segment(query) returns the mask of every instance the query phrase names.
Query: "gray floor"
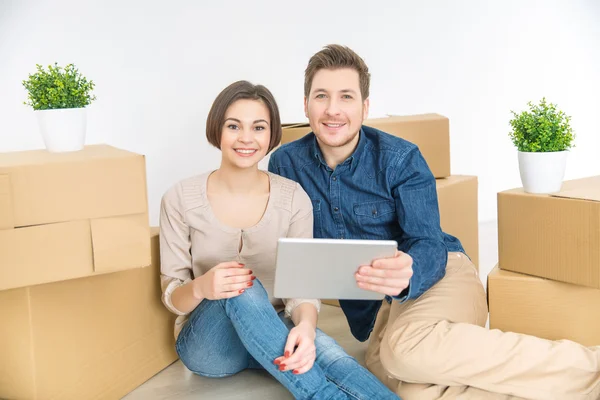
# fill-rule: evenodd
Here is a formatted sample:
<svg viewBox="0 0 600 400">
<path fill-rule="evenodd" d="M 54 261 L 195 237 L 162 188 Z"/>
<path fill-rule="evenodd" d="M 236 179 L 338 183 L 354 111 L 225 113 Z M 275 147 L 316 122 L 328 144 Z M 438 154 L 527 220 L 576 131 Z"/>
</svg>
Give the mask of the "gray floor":
<svg viewBox="0 0 600 400">
<path fill-rule="evenodd" d="M 125 397 L 123 400 L 176 400 L 198 400 L 211 399 L 227 400 L 260 399 L 269 400 L 274 399 L 281 400 L 294 399 L 281 385 L 266 372 L 253 370 L 248 370 L 229 378 L 221 379 L 208 379 L 192 374 L 181 363 L 177 361 Z M 345 317 L 338 307 L 323 305 L 319 320 L 319 327 L 325 332 L 336 339 L 340 345 L 360 362 L 364 362 L 364 354 L 366 347 L 366 343 L 360 343 L 351 336 Z M 485 285 L 488 274 L 497 262 L 497 225 L 495 221 L 480 224 L 480 276 Z"/>
</svg>

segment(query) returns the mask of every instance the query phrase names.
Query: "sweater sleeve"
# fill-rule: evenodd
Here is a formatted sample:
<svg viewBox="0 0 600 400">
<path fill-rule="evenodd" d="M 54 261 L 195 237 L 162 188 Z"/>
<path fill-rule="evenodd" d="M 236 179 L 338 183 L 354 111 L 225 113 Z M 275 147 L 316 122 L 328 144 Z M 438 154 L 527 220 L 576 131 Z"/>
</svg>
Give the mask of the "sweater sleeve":
<svg viewBox="0 0 600 400">
<path fill-rule="evenodd" d="M 182 202 L 181 190 L 180 185 L 176 185 L 165 193 L 161 201 L 160 218 L 159 222 L 160 228 L 160 243 L 161 277 L 162 300 L 165 306 L 172 312 L 177 315 L 187 315 L 174 307 L 171 300 L 171 296 L 174 290 L 192 280 L 192 261 L 190 252 L 191 246 L 190 231 L 189 227 L 185 221 L 185 211 Z"/>
</svg>

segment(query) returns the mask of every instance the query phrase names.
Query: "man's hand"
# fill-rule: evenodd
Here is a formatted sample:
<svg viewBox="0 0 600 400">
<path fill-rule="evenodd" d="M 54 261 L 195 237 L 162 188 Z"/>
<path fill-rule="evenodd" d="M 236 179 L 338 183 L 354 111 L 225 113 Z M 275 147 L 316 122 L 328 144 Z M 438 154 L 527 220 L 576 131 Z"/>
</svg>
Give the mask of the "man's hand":
<svg viewBox="0 0 600 400">
<path fill-rule="evenodd" d="M 291 371 L 295 374 L 302 374 L 310 370 L 314 364 L 316 357 L 316 347 L 314 342 L 316 337 L 315 327 L 308 323 L 301 323 L 291 329 L 285 346 L 285 352 L 283 357 L 278 357 L 273 363 L 279 366 L 280 371 Z"/>
<path fill-rule="evenodd" d="M 364 265 L 360 266 L 355 276 L 358 286 L 363 289 L 369 290 L 391 296 L 397 296 L 408 286 L 413 273 L 412 267 L 413 261 L 410 255 L 396 250 L 395 256 L 390 258 L 384 258 L 375 260 L 371 265 Z"/>
</svg>

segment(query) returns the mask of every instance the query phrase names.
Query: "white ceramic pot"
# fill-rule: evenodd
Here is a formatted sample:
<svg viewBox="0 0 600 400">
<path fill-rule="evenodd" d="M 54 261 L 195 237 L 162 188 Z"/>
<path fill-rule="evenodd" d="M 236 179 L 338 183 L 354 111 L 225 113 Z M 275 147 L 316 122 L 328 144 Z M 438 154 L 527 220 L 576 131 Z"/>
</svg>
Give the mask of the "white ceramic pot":
<svg viewBox="0 0 600 400">
<path fill-rule="evenodd" d="M 554 193 L 560 191 L 564 177 L 568 151 L 552 152 L 522 152 L 518 151 L 518 156 L 520 175 L 524 190 L 529 193 L 543 194 Z"/>
<path fill-rule="evenodd" d="M 83 149 L 85 143 L 86 129 L 86 108 L 67 108 L 64 109 L 37 110 L 36 113 L 40 130 L 47 150 L 51 152 L 62 152 L 77 151 Z"/>
</svg>

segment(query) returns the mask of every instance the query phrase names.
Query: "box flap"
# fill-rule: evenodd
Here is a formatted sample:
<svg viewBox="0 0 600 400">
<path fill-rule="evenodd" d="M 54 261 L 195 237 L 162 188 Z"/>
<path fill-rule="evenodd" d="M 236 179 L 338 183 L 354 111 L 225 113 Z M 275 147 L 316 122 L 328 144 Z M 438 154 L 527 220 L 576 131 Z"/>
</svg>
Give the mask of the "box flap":
<svg viewBox="0 0 600 400">
<path fill-rule="evenodd" d="M 0 153 L 0 168 L 9 168 L 30 165 L 36 165 L 62 163 L 76 163 L 84 161 L 111 158 L 120 158 L 133 156 L 137 154 L 107 145 L 100 144 L 96 145 L 91 145 L 85 146 L 81 151 L 54 153 L 43 150 L 35 150 L 12 152 Z"/>
<path fill-rule="evenodd" d="M 92 220 L 91 224 L 94 266 L 94 272 L 99 273 L 118 271 L 138 267 L 144 267 L 150 265 L 150 239 L 148 217 L 147 213 L 127 216 L 104 218 Z"/>
<path fill-rule="evenodd" d="M 0 230 L 0 290 L 15 288 L 88 276 L 93 272 L 90 225 L 88 220 L 70 222 L 4 230 Z"/>
<path fill-rule="evenodd" d="M 0 174 L 0 229 L 10 229 L 14 228 L 14 222 L 12 202 L 12 196 L 10 182 L 10 176 L 7 174 Z"/>
<path fill-rule="evenodd" d="M 556 193 L 552 194 L 552 196 L 593 201 L 600 202 L 600 176 L 591 177 L 564 182 L 562 190 Z"/>
</svg>

